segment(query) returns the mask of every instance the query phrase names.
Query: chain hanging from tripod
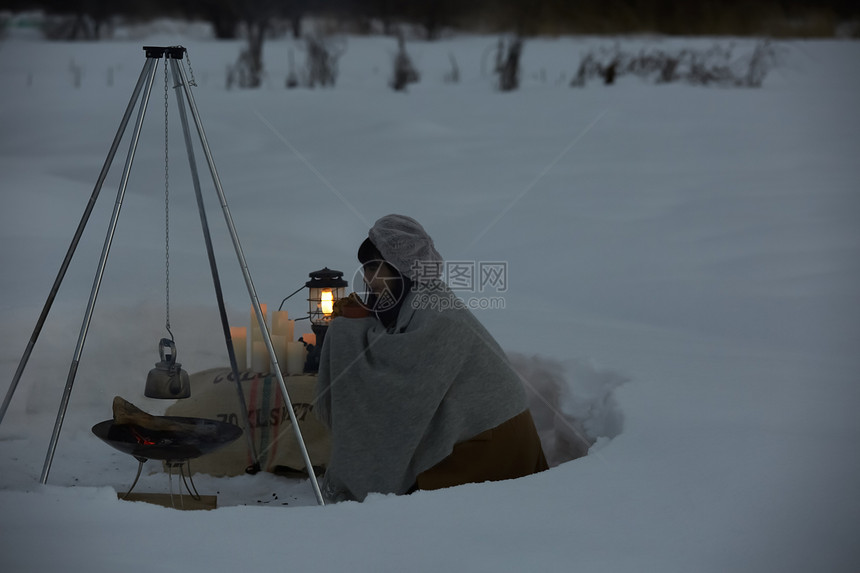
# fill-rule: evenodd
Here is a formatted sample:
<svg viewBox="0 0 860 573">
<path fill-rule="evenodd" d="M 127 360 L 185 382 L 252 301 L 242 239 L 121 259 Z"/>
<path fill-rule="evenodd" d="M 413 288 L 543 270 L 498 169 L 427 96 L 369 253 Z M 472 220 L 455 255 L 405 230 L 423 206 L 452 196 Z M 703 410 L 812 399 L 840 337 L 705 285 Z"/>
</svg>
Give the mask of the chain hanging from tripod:
<svg viewBox="0 0 860 573">
<path fill-rule="evenodd" d="M 169 94 L 168 89 L 169 85 L 168 74 L 168 58 L 164 57 L 164 119 L 165 129 L 164 152 L 165 207 L 165 285 L 166 319 L 165 327 L 170 336 L 172 342 L 174 340 L 174 336 L 171 330 L 170 317 L 170 271 L 169 256 L 170 222 L 169 199 Z"/>
<path fill-rule="evenodd" d="M 169 86 L 168 63 L 169 56 L 165 53 L 164 58 L 164 120 L 165 128 L 164 155 L 165 205 L 165 300 L 166 316 L 165 327 L 172 341 L 174 340 L 170 322 L 170 260 L 169 243 L 170 235 L 169 184 Z M 196 83 L 187 50 L 183 50 L 191 75 L 189 86 L 196 86 Z"/>
<path fill-rule="evenodd" d="M 185 50 L 185 61 L 188 65 L 189 72 L 190 74 L 190 78 L 187 84 L 192 87 L 196 87 L 197 85 L 196 80 L 194 74 L 193 68 L 192 68 L 189 54 L 187 50 Z"/>
<path fill-rule="evenodd" d="M 158 345 L 160 360 L 148 374 L 144 395 L 151 398 L 168 399 L 186 398 L 190 396 L 190 379 L 187 373 L 176 360 L 177 352 L 170 322 L 170 248 L 169 167 L 169 94 L 168 55 L 164 53 L 164 116 L 165 132 L 164 139 L 164 157 L 165 237 L 165 298 L 166 314 L 165 327 L 171 338 L 161 338 Z"/>
</svg>

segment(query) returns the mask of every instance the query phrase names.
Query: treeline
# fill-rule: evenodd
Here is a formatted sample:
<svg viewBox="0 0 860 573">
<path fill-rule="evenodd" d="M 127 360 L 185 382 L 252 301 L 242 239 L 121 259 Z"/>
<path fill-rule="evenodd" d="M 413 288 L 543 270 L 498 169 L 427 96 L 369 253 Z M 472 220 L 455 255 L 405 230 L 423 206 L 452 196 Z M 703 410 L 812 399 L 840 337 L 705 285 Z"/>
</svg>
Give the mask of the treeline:
<svg viewBox="0 0 860 573">
<path fill-rule="evenodd" d="M 504 32 L 522 35 L 651 33 L 675 35 L 833 36 L 840 22 L 860 19 L 860 4 L 855 0 L 412 0 L 148 0 L 144 2 L 117 2 L 113 0 L 0 0 L 0 9 L 16 12 L 39 9 L 65 26 L 68 37 L 103 37 L 118 18 L 135 21 L 164 17 L 208 21 L 219 38 L 233 38 L 249 29 L 266 29 L 269 34 L 286 33 L 301 37 L 305 23 L 312 18 L 324 18 L 356 33 L 392 33 L 405 24 L 427 39 L 436 39 L 448 29 L 495 33 Z"/>
</svg>

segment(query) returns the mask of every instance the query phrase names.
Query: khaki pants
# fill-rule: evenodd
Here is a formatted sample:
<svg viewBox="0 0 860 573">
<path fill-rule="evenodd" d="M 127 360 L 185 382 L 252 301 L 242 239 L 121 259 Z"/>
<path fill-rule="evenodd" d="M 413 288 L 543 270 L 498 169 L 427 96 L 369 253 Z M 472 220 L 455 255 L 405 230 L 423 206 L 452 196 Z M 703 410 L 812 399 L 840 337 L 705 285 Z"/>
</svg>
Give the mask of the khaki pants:
<svg viewBox="0 0 860 573">
<path fill-rule="evenodd" d="M 478 483 L 486 481 L 497 481 L 522 477 L 548 469 L 547 464 L 530 411 L 528 409 L 496 427 L 455 445 L 451 454 L 435 466 L 418 475 L 416 483 L 417 490 L 434 490 L 469 483 Z"/>
</svg>

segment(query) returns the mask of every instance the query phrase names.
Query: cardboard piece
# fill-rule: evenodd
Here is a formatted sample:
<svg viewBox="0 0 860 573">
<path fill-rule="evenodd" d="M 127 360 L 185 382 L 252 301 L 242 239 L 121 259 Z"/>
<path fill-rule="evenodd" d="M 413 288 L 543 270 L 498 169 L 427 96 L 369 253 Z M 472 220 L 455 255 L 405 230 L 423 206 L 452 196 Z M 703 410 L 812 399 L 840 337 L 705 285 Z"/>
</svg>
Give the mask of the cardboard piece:
<svg viewBox="0 0 860 573">
<path fill-rule="evenodd" d="M 132 492 L 126 497 L 126 493 L 117 493 L 118 499 L 126 501 L 144 502 L 180 510 L 211 510 L 217 508 L 217 496 L 209 495 L 201 495 L 198 500 L 187 494 L 183 495 L 175 494 L 171 496 L 170 494 L 148 493 L 136 493 Z"/>
</svg>

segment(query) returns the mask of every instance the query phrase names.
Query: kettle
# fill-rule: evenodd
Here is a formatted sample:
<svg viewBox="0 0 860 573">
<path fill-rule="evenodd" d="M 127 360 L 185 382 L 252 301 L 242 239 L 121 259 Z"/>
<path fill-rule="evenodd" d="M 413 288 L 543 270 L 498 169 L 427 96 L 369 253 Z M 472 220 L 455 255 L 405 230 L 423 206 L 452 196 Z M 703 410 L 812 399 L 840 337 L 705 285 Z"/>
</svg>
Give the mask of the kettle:
<svg viewBox="0 0 860 573">
<path fill-rule="evenodd" d="M 191 394 L 189 374 L 181 368 L 181 364 L 176 363 L 176 347 L 174 341 L 170 339 L 162 338 L 159 343 L 159 352 L 161 360 L 148 373 L 145 389 L 145 396 L 150 398 L 165 399 L 189 398 Z"/>
</svg>

